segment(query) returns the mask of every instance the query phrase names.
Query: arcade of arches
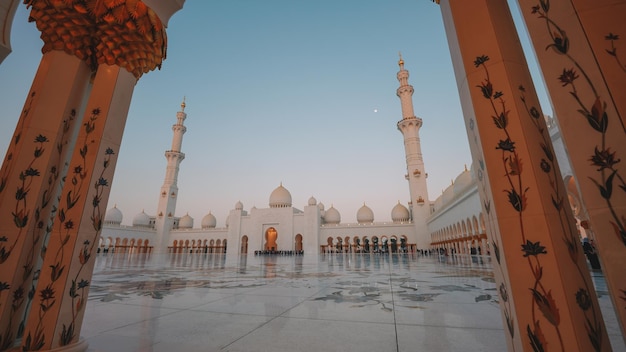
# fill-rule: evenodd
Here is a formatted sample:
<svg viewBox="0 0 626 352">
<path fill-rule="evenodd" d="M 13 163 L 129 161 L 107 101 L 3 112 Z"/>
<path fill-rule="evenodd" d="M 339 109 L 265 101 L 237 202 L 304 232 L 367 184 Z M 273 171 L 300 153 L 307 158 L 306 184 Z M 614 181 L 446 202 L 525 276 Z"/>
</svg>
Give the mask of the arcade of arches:
<svg viewBox="0 0 626 352">
<path fill-rule="evenodd" d="M 415 252 L 417 248 L 415 243 L 408 243 L 408 239 L 406 235 L 389 235 L 382 235 L 380 236 L 346 236 L 342 237 L 340 236 L 334 237 L 330 236 L 326 239 L 326 243 L 320 246 L 320 253 L 385 253 L 408 252 Z"/>
<path fill-rule="evenodd" d="M 198 239 L 196 240 L 174 240 L 173 245 L 174 246 L 168 247 L 169 253 L 187 253 L 185 252 L 194 253 L 225 253 L 227 248 L 227 239 Z M 247 238 L 246 241 L 247 244 Z"/>
<path fill-rule="evenodd" d="M 149 239 L 122 238 L 118 237 L 114 238 L 110 237 L 103 238 L 101 237 L 99 241 L 99 245 L 97 251 L 98 253 L 102 252 L 103 253 L 113 252 L 122 253 L 148 253 L 152 252 L 153 247 L 150 243 Z"/>
<path fill-rule="evenodd" d="M 470 219 L 468 218 L 457 223 L 431 233 L 431 248 L 446 254 L 489 254 L 489 247 L 482 213 L 480 213 L 480 222 L 475 216 Z"/>
</svg>

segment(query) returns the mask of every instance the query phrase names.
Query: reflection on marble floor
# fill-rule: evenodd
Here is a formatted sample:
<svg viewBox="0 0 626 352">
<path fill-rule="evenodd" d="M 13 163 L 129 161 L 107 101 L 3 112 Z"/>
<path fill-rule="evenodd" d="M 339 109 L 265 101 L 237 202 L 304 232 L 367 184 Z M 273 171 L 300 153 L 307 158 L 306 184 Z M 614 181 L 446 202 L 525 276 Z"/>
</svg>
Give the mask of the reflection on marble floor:
<svg viewBox="0 0 626 352">
<path fill-rule="evenodd" d="M 174 254 L 152 257 L 141 254 L 101 254 L 97 260 L 81 335 L 89 344 L 90 351 L 405 351 L 505 351 L 506 344 L 490 260 L 485 257 L 457 257 L 419 256 L 415 254 L 344 254 L 292 256 L 242 256 L 231 262 L 222 254 Z M 616 352 L 624 345 L 616 320 L 606 318 L 611 338 Z M 602 276 L 596 274 L 594 278 L 603 308 L 612 309 Z"/>
</svg>

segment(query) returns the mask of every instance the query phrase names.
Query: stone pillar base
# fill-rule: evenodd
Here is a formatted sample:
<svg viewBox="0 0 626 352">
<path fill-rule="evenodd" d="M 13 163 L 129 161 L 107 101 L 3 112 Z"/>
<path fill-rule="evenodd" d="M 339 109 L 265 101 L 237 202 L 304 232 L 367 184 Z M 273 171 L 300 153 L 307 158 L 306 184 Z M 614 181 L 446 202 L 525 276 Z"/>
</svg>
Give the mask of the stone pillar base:
<svg viewBox="0 0 626 352">
<path fill-rule="evenodd" d="M 78 342 L 75 343 L 70 345 L 57 348 L 49 350 L 39 350 L 42 352 L 83 352 L 87 351 L 88 347 L 88 343 L 85 339 L 81 337 Z M 22 351 L 22 347 L 18 346 L 8 351 L 13 352 L 15 352 Z"/>
</svg>

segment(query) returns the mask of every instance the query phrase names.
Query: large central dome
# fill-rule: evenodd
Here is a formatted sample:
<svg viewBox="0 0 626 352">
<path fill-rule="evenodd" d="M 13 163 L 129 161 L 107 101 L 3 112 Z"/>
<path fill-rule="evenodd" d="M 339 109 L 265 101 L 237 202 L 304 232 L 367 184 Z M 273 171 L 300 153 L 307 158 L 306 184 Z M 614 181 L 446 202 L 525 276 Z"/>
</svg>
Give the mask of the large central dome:
<svg viewBox="0 0 626 352">
<path fill-rule="evenodd" d="M 269 203 L 270 208 L 277 208 L 292 207 L 292 198 L 290 193 L 287 189 L 283 187 L 281 182 L 280 186 L 273 191 L 270 196 Z"/>
</svg>

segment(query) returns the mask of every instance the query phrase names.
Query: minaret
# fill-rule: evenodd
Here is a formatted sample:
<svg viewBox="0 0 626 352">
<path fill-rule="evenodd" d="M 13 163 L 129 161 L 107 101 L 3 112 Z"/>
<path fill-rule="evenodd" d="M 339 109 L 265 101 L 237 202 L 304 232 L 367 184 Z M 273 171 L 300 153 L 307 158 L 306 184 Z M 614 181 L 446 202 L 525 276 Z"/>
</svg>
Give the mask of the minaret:
<svg viewBox="0 0 626 352">
<path fill-rule="evenodd" d="M 418 249 L 425 249 L 429 247 L 430 240 L 429 239 L 426 220 L 430 213 L 425 170 L 421 150 L 419 131 L 422 125 L 422 119 L 415 116 L 413 107 L 412 98 L 414 90 L 412 86 L 408 83 L 409 73 L 404 67 L 404 62 L 400 54 L 399 64 L 400 70 L 397 74 L 397 78 L 400 84 L 397 90 L 397 95 L 400 99 L 403 119 L 397 123 L 397 128 L 403 133 L 407 167 L 407 173 L 406 177 L 409 182 L 409 188 L 411 200 L 410 207 L 412 217 L 417 233 L 417 245 Z"/>
<path fill-rule="evenodd" d="M 184 98 L 181 107 L 181 111 L 176 113 L 177 121 L 172 127 L 173 133 L 172 148 L 164 153 L 167 160 L 167 165 L 164 182 L 161 188 L 155 224 L 156 230 L 156 237 L 154 245 L 154 251 L 158 253 L 162 253 L 166 252 L 169 241 L 169 234 L 173 226 L 178 192 L 177 182 L 180 163 L 184 160 L 185 156 L 181 151 L 183 136 L 186 131 L 184 124 L 187 115 L 184 111 L 186 106 Z"/>
</svg>

